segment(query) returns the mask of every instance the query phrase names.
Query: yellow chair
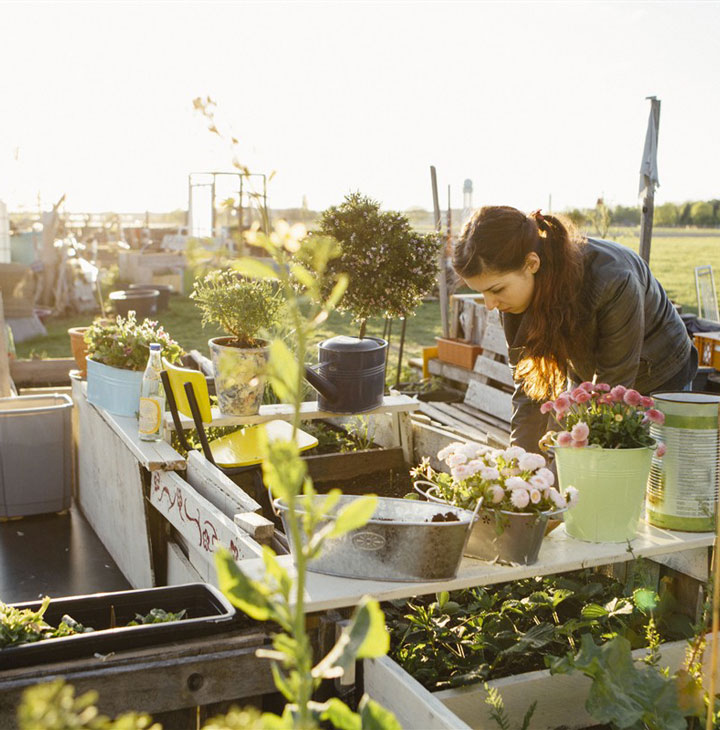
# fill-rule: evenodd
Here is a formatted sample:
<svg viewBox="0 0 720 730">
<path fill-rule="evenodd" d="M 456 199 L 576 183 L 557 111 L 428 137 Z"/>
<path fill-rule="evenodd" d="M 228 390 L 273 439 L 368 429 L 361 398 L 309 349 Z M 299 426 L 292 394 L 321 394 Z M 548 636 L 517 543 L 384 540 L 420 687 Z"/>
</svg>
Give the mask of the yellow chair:
<svg viewBox="0 0 720 730">
<path fill-rule="evenodd" d="M 212 415 L 208 387 L 204 374 L 198 371 L 173 365 L 164 359 L 162 378 L 170 411 L 179 437 L 185 450 L 191 449 L 185 437 L 178 413 L 181 413 L 193 419 L 205 457 L 228 475 L 244 472 L 260 464 L 262 460 L 262 441 L 289 440 L 293 437 L 291 423 L 279 419 L 245 427 L 212 441 L 208 441 L 204 426 L 212 422 Z M 318 445 L 318 439 L 299 429 L 294 436 L 300 451 L 306 451 Z"/>
</svg>

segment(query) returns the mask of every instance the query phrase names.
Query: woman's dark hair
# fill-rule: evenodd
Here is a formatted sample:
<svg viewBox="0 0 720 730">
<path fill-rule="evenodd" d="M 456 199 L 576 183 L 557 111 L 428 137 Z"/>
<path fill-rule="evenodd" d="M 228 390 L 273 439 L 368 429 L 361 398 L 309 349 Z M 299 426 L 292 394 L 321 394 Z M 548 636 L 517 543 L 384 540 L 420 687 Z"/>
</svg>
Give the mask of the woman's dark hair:
<svg viewBox="0 0 720 730">
<path fill-rule="evenodd" d="M 542 215 L 538 212 L 528 215 L 510 206 L 486 206 L 476 211 L 464 227 L 453 252 L 453 265 L 457 274 L 464 278 L 476 276 L 488 271 L 503 273 L 522 269 L 529 253 L 534 252 L 540 257 L 540 266 L 535 275 L 535 285 L 532 301 L 526 312 L 524 352 L 514 375 L 530 398 L 537 400 L 553 398 L 563 390 L 570 358 L 586 358 L 589 346 L 583 323 L 582 281 L 583 277 L 582 248 L 584 241 L 569 221 L 553 215 Z"/>
</svg>

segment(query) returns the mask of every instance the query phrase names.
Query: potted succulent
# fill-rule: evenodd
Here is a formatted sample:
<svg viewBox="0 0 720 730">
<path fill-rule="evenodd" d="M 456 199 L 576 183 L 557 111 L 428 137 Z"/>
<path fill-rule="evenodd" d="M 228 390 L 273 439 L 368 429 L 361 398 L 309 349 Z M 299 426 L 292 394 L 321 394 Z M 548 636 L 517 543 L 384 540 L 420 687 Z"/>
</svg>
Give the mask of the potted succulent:
<svg viewBox="0 0 720 730">
<path fill-rule="evenodd" d="M 466 555 L 487 560 L 526 564 L 536 562 L 549 518 L 557 516 L 574 505 L 577 499 L 577 490 L 570 486 L 561 491 L 554 486 L 555 475 L 547 468 L 545 458 L 516 446 L 501 450 L 478 444 L 456 442 L 439 451 L 437 457 L 449 467 L 451 473 L 435 472 L 425 459 L 414 471 L 412 475 L 422 477 L 415 482 L 416 489 L 427 498 L 474 510 L 480 502 L 479 519 L 473 528 L 466 549 Z"/>
<path fill-rule="evenodd" d="M 190 296 L 201 310 L 203 325 L 211 323 L 218 324 L 227 332 L 227 336 L 209 339 L 209 344 L 214 370 L 216 392 L 221 413 L 228 415 L 252 415 L 257 413 L 262 400 L 269 349 L 269 342 L 261 337 L 278 324 L 283 306 L 283 301 L 276 286 L 271 281 L 249 279 L 234 271 L 216 270 L 197 280 Z"/>
<path fill-rule="evenodd" d="M 395 211 L 381 211 L 379 203 L 359 193 L 351 193 L 340 205 L 331 207 L 322 213 L 317 234 L 334 237 L 339 243 L 340 255 L 328 263 L 329 274 L 345 273 L 349 275 L 349 285 L 337 308 L 351 313 L 353 321 L 361 323 L 360 337 L 364 337 L 367 318 L 375 317 L 405 317 L 413 313 L 425 295 L 433 289 L 437 275 L 437 259 L 440 243 L 436 235 L 418 233 L 412 229 L 408 220 L 403 214 Z"/>
<path fill-rule="evenodd" d="M 183 350 L 156 321 L 145 319 L 142 323 L 138 323 L 132 311 L 126 319 L 119 316 L 110 325 L 98 322 L 91 325 L 85 333 L 85 341 L 88 347 L 87 364 L 87 395 L 89 403 L 103 408 L 115 415 L 132 416 L 137 413 L 143 373 L 149 357 L 149 344 L 156 342 L 163 346 L 163 356 L 172 362 L 178 360 Z"/>
<path fill-rule="evenodd" d="M 542 405 L 540 411 L 553 415 L 561 430 L 547 432 L 541 445 L 554 450 L 560 485 L 572 482 L 581 495 L 580 505 L 566 516 L 565 522 L 568 535 L 592 542 L 622 542 L 634 538 L 643 503 L 653 452 L 661 458 L 666 448 L 650 436 L 650 425 L 664 423 L 664 415 L 654 407 L 654 400 L 622 385 L 612 387 L 608 384 L 584 382 L 579 386 Z"/>
</svg>

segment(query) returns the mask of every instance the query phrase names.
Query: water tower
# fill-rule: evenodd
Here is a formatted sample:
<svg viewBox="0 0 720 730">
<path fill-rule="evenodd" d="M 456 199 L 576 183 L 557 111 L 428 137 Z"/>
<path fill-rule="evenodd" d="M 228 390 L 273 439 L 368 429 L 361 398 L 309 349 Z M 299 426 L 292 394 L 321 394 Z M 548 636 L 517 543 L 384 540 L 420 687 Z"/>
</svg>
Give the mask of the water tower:
<svg viewBox="0 0 720 730">
<path fill-rule="evenodd" d="M 473 188 L 472 180 L 466 179 L 463 185 L 463 207 L 461 219 L 461 228 L 471 215 L 473 208 L 472 198 Z"/>
</svg>

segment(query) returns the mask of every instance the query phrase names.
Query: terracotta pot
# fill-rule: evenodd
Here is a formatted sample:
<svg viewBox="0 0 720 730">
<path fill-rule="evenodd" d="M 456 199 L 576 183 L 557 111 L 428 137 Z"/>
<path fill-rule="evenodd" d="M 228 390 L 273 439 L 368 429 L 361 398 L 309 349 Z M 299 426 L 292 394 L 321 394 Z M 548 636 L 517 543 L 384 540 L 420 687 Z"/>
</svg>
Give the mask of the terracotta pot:
<svg viewBox="0 0 720 730">
<path fill-rule="evenodd" d="M 70 337 L 72 352 L 74 358 L 81 376 L 85 378 L 87 373 L 86 366 L 86 357 L 88 353 L 87 345 L 84 340 L 85 333 L 89 327 L 75 327 L 67 329 Z"/>
</svg>

